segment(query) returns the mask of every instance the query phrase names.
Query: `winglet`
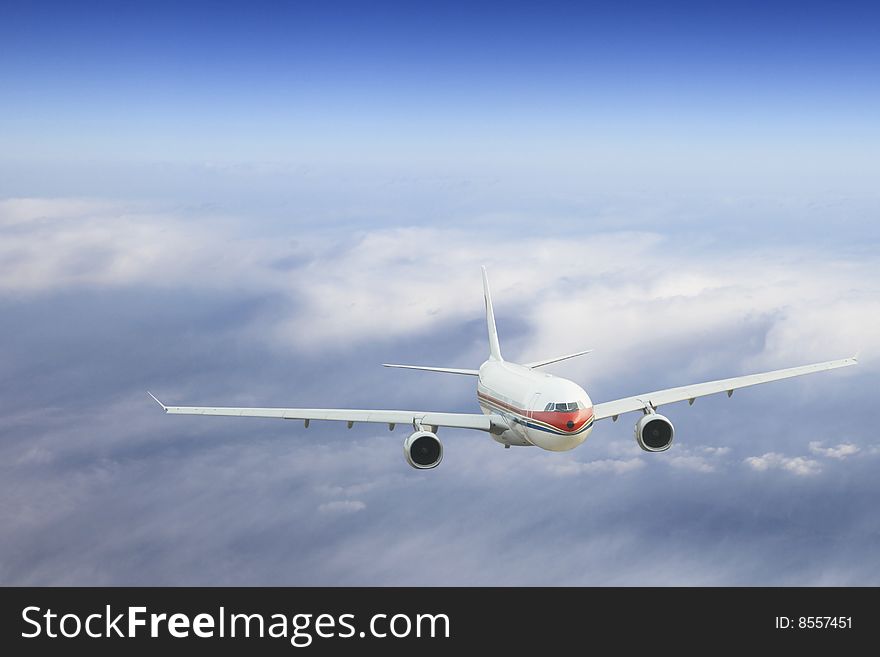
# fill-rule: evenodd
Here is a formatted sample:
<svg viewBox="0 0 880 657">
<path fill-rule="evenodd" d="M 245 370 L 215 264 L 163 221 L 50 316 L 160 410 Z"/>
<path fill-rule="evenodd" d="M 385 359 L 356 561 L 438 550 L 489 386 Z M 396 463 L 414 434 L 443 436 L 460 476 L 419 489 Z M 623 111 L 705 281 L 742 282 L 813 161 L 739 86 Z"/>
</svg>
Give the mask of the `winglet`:
<svg viewBox="0 0 880 657">
<path fill-rule="evenodd" d="M 155 402 L 161 406 L 163 410 L 167 412 L 167 407 L 160 401 L 149 391 L 147 391 L 147 393 Z"/>
<path fill-rule="evenodd" d="M 485 300 L 490 356 L 491 360 L 503 361 L 500 348 L 497 332 L 487 273 L 486 266 L 481 267 Z"/>
</svg>

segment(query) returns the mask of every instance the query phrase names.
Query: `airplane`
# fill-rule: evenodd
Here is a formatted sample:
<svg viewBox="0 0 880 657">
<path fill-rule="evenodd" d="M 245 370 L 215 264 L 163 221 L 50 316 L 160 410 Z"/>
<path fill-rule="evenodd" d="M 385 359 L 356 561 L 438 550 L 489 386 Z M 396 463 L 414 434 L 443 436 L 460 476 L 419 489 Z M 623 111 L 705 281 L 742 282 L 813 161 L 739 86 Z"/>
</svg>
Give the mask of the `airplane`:
<svg viewBox="0 0 880 657">
<path fill-rule="evenodd" d="M 392 431 L 397 424 L 413 426 L 403 445 L 406 460 L 413 468 L 424 470 L 437 467 L 443 458 L 443 446 L 437 434 L 440 427 L 482 430 L 506 448 L 513 446 L 535 446 L 554 452 L 568 451 L 580 445 L 589 437 L 596 421 L 608 418 L 615 422 L 620 415 L 631 412 L 642 412 L 634 431 L 637 445 L 646 452 L 664 452 L 671 447 L 675 433 L 672 421 L 657 412 L 659 406 L 687 400 L 692 405 L 697 398 L 722 392 L 730 396 L 740 388 L 858 364 L 856 356 L 842 359 L 661 390 L 594 404 L 585 390 L 572 381 L 540 371 L 541 367 L 590 353 L 590 350 L 519 364 L 504 360 L 499 343 L 486 268 L 481 267 L 488 334 L 489 358 L 477 369 L 391 364 L 382 364 L 388 367 L 477 377 L 477 400 L 482 414 L 435 412 L 428 411 L 167 406 L 149 392 L 150 397 L 168 414 L 181 414 L 277 418 L 303 421 L 307 429 L 312 420 L 345 421 L 349 429 L 357 422 L 387 424 Z"/>
</svg>

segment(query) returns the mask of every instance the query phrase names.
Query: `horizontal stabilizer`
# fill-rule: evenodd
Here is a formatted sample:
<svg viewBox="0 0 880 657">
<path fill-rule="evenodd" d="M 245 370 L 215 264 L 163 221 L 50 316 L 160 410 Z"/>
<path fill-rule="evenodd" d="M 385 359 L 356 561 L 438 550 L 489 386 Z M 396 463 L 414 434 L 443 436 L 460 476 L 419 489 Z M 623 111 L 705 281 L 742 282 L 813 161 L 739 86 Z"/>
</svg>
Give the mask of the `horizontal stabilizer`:
<svg viewBox="0 0 880 657">
<path fill-rule="evenodd" d="M 420 366 L 396 364 L 383 364 L 384 367 L 395 368 L 410 369 L 454 374 L 474 376 L 479 376 L 479 370 L 472 369 L 450 368 Z"/>
<path fill-rule="evenodd" d="M 526 367 L 531 368 L 541 367 L 553 363 L 565 360 L 590 353 L 594 350 L 591 349 L 552 358 L 526 363 L 522 364 Z"/>
</svg>

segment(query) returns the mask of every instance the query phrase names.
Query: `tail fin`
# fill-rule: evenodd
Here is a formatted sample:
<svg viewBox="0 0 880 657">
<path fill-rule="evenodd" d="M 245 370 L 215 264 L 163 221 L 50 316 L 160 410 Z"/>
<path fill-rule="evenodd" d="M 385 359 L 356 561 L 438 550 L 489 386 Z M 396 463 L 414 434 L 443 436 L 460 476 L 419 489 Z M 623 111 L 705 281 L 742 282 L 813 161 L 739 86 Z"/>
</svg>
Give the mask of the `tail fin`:
<svg viewBox="0 0 880 657">
<path fill-rule="evenodd" d="M 481 266 L 485 301 L 488 333 L 489 343 L 490 359 L 501 361 L 503 360 L 500 349 L 490 292 L 486 268 Z"/>
</svg>

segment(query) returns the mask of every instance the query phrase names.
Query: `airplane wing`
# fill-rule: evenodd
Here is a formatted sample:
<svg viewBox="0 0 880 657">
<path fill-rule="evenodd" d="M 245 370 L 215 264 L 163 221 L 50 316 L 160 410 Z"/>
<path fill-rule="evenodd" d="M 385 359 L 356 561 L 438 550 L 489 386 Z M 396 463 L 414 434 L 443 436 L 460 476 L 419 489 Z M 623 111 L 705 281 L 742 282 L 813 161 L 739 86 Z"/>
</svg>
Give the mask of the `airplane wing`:
<svg viewBox="0 0 880 657">
<path fill-rule="evenodd" d="M 147 393 L 169 414 L 207 415 L 224 416 L 271 418 L 302 420 L 307 424 L 312 420 L 348 421 L 349 427 L 356 422 L 363 422 L 388 424 L 391 429 L 395 424 L 429 426 L 472 429 L 485 431 L 502 430 L 508 428 L 505 420 L 498 415 L 386 410 L 324 409 L 223 407 L 201 407 L 167 406 L 150 393 Z"/>
<path fill-rule="evenodd" d="M 692 404 L 696 398 L 726 391 L 730 397 L 734 390 L 763 383 L 849 366 L 857 364 L 857 359 L 853 357 L 844 359 L 737 377 L 657 391 L 593 405 L 593 416 L 596 420 L 611 417 L 616 420 L 618 415 L 629 412 L 643 410 L 650 405 L 655 408 L 661 405 L 687 400 Z"/>
</svg>

